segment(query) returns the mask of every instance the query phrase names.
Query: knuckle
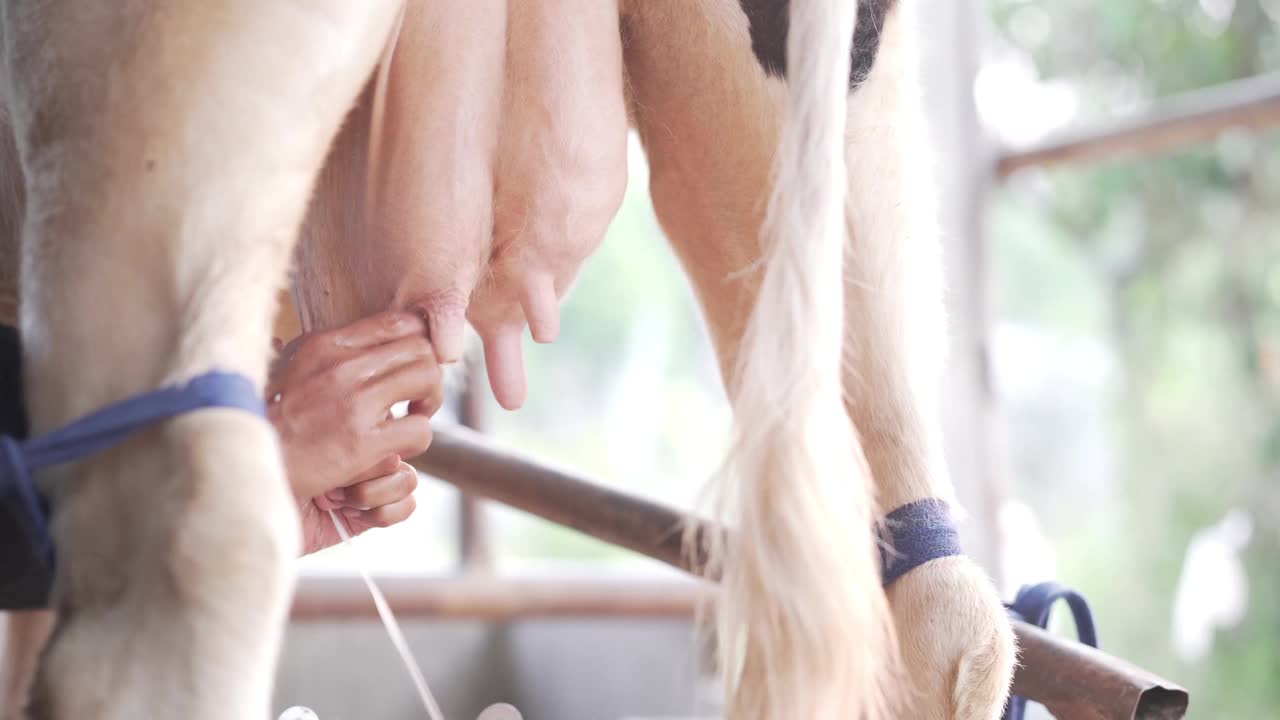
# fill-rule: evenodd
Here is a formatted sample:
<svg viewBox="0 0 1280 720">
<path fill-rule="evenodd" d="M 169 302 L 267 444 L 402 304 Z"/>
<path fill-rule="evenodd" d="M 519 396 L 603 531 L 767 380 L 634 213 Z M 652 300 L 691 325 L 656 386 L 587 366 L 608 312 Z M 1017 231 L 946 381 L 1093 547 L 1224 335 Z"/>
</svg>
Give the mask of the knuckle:
<svg viewBox="0 0 1280 720">
<path fill-rule="evenodd" d="M 313 343 L 317 350 L 327 350 L 336 349 L 342 346 L 344 335 L 343 328 L 332 329 L 312 334 L 309 338 L 307 342 Z"/>
<path fill-rule="evenodd" d="M 376 328 L 372 329 L 371 336 L 377 341 L 383 342 L 425 331 L 422 320 L 412 313 L 401 310 L 399 311 L 387 311 L 380 315 Z"/>
<path fill-rule="evenodd" d="M 414 335 L 406 340 L 408 347 L 414 354 L 428 359 L 433 361 L 429 364 L 434 365 L 434 350 L 432 345 L 425 335 Z"/>
<path fill-rule="evenodd" d="M 329 333 L 321 333 L 303 336 L 294 341 L 296 345 L 285 346 L 282 356 L 292 362 L 303 364 L 319 362 L 329 351 L 335 345 Z"/>
<path fill-rule="evenodd" d="M 335 383 L 343 388 L 354 384 L 359 381 L 359 362 L 357 358 L 353 357 L 349 357 L 335 363 L 331 368 L 332 378 Z"/>
<path fill-rule="evenodd" d="M 331 389 L 342 385 L 345 374 L 343 367 L 343 363 L 336 363 L 324 368 L 317 374 L 320 381 L 327 388 Z"/>
<path fill-rule="evenodd" d="M 342 430 L 351 438 L 352 442 L 357 442 L 365 431 L 365 425 L 359 403 L 353 398 L 347 397 L 340 401 L 338 412 L 338 421 Z"/>
<path fill-rule="evenodd" d="M 443 393 L 443 383 L 444 375 L 443 370 L 440 365 L 433 362 L 424 368 L 426 375 L 426 379 L 430 386 L 432 395 L 437 395 Z"/>
<path fill-rule="evenodd" d="M 420 319 L 412 313 L 404 311 L 388 311 L 381 318 L 381 329 L 387 333 L 395 333 L 404 332 L 422 325 Z"/>
<path fill-rule="evenodd" d="M 381 460 L 374 471 L 377 476 L 384 476 L 393 474 L 398 470 L 402 463 L 397 455 L 389 455 Z"/>
<path fill-rule="evenodd" d="M 358 433 L 350 430 L 344 429 L 342 436 L 336 444 L 341 448 L 341 452 L 347 457 L 357 457 L 363 448 Z"/>
</svg>

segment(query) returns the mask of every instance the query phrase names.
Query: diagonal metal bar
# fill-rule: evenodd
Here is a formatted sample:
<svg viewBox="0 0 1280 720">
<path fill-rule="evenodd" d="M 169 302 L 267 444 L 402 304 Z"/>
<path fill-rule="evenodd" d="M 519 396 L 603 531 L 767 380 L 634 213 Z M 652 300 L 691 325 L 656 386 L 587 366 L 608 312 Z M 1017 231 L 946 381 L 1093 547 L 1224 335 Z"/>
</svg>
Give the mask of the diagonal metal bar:
<svg viewBox="0 0 1280 720">
<path fill-rule="evenodd" d="M 430 451 L 413 461 L 420 471 L 448 482 L 469 493 L 488 498 L 691 572 L 704 565 L 703 558 L 688 556 L 682 543 L 682 530 L 690 519 L 676 510 L 604 486 L 584 476 L 556 468 L 504 448 L 465 428 L 437 428 Z M 1014 682 L 1014 692 L 1043 704 L 1061 720 L 1169 720 L 1183 717 L 1189 701 L 1185 689 L 1113 656 L 1052 635 L 1029 624 L 1014 622 L 1022 655 Z M 723 532 L 712 524 L 698 520 L 700 532 Z"/>
<path fill-rule="evenodd" d="M 1125 119 L 1104 127 L 1064 133 L 1027 149 L 1004 151 L 995 163 L 998 176 L 1006 177 L 1022 169 L 1066 163 L 1084 163 L 1139 156 L 1180 149 L 1212 139 L 1224 131 L 1235 129 L 1258 130 L 1280 126 L 1280 73 L 1273 73 L 1231 82 L 1175 96 L 1158 102 L 1148 111 L 1135 118 Z"/>
</svg>

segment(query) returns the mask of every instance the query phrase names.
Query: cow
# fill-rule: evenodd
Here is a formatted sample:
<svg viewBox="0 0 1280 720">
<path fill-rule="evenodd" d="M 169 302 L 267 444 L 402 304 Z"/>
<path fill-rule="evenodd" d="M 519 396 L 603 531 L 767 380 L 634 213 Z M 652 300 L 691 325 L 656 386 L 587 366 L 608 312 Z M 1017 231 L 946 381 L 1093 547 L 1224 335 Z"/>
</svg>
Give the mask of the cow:
<svg viewBox="0 0 1280 720">
<path fill-rule="evenodd" d="M 969 558 L 945 557 L 918 567 L 882 591 L 875 527 L 886 511 L 929 497 L 953 503 L 935 408 L 944 342 L 940 248 L 932 210 L 911 25 L 912 2 L 894 0 L 476 0 L 468 3 L 380 0 L 170 0 L 4 0 L 2 9 L 8 178 L 0 307 L 19 312 L 32 431 L 47 431 L 115 401 L 214 369 L 238 373 L 263 387 L 280 291 L 289 280 L 303 330 L 323 329 L 390 306 L 422 314 L 441 360 L 460 358 L 467 324 L 480 334 L 493 393 L 504 408 L 519 408 L 526 392 L 519 342 L 526 325 L 535 342 L 555 340 L 558 304 L 619 206 L 625 183 L 625 136 L 634 127 L 649 159 L 652 204 L 702 307 L 734 413 L 734 443 L 713 489 L 732 532 L 707 569 L 723 579 L 716 624 L 727 716 L 739 720 L 798 718 L 996 719 L 1003 709 L 1015 658 L 1011 629 L 991 582 Z M 35 678 L 29 710 L 34 718 L 253 717 L 265 711 L 293 584 L 299 530 L 274 435 L 262 420 L 234 410 L 205 410 L 170 419 L 93 458 L 42 474 L 60 556 L 54 594 L 58 619 Z"/>
</svg>

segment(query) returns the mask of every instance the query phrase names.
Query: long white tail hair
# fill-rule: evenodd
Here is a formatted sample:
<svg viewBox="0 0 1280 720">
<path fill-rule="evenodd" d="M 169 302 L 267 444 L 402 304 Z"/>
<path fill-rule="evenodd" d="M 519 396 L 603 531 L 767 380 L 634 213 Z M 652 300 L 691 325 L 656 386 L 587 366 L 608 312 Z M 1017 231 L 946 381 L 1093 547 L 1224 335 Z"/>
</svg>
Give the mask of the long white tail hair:
<svg viewBox="0 0 1280 720">
<path fill-rule="evenodd" d="M 765 259 L 758 299 L 745 332 L 730 388 L 736 428 L 727 462 L 713 485 L 720 515 L 733 519 L 727 547 L 711 547 L 712 571 L 721 575 L 722 591 L 717 605 L 719 665 L 726 685 L 726 717 L 736 720 L 864 720 L 887 715 L 889 680 L 896 666 L 896 640 L 880 580 L 870 473 L 842 400 L 841 350 L 844 332 L 843 273 L 846 186 L 845 135 L 851 42 L 856 18 L 856 0 L 791 0 L 787 56 L 787 93 L 783 128 L 773 167 L 773 189 L 761 238 Z"/>
</svg>

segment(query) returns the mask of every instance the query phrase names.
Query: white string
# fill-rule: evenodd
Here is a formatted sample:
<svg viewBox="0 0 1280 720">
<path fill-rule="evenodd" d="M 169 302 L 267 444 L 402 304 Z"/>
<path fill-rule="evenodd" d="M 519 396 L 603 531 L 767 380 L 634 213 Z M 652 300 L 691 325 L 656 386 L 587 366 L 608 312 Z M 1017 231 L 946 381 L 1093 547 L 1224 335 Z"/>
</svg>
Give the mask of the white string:
<svg viewBox="0 0 1280 720">
<path fill-rule="evenodd" d="M 390 607 L 381 591 L 366 571 L 362 563 L 357 563 L 357 568 L 371 594 L 379 615 L 406 669 L 431 720 L 446 720 L 428 687 L 421 670 L 411 652 L 408 644 Z M 329 510 L 328 514 L 344 545 L 348 550 L 354 552 L 352 538 L 334 510 Z"/>
</svg>

